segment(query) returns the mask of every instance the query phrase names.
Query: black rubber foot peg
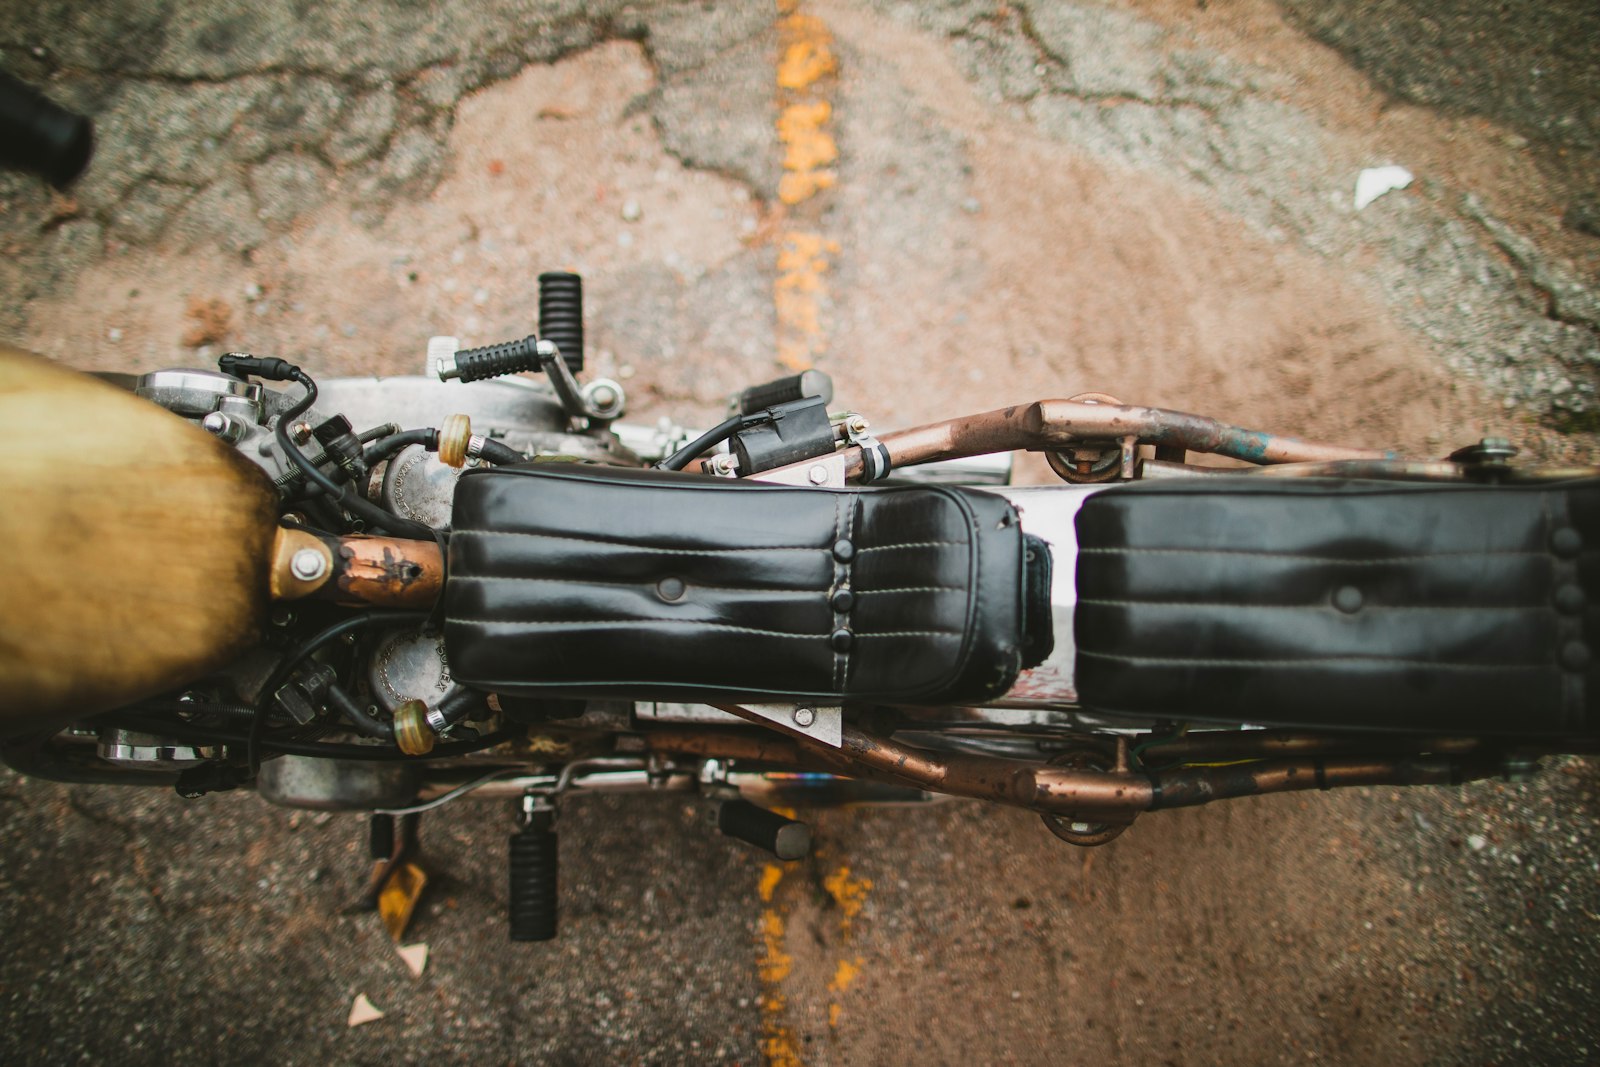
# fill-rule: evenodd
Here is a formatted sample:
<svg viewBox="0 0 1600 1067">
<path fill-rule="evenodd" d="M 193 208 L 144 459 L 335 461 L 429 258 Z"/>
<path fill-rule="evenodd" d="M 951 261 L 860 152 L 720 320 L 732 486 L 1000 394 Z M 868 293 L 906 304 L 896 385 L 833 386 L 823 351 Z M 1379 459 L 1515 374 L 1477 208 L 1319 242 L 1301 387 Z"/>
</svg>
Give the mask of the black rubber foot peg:
<svg viewBox="0 0 1600 1067">
<path fill-rule="evenodd" d="M 510 837 L 509 860 L 509 931 L 512 942 L 532 942 L 553 940 L 557 934 L 558 902 L 558 835 L 553 828 L 553 816 L 547 812 L 535 812 L 527 825 Z"/>
<path fill-rule="evenodd" d="M 742 800 L 730 800 L 722 803 L 718 811 L 717 826 L 722 833 L 760 848 L 783 860 L 794 860 L 803 858 L 809 854 L 811 846 L 811 830 L 805 823 L 788 819 L 774 812 Z"/>
<path fill-rule="evenodd" d="M 584 369 L 584 340 L 582 283 L 580 274 L 566 272 L 546 272 L 539 275 L 539 335 L 556 344 L 569 368 L 576 374 Z"/>
</svg>

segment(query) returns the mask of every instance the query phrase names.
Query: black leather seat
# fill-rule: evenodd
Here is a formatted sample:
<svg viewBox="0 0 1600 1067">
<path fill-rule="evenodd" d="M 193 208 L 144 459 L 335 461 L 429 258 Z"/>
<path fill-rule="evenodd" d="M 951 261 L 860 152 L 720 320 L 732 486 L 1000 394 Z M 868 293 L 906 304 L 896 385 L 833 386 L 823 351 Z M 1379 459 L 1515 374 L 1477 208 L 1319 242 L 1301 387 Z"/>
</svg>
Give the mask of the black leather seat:
<svg viewBox="0 0 1600 1067">
<path fill-rule="evenodd" d="M 1600 632 L 1600 485 L 1590 482 L 1545 486 L 1432 485 L 1220 477 L 1110 489 L 1087 500 L 1078 517 L 1077 676 L 1082 704 L 1100 711 L 1167 718 L 1479 734 L 1580 735 L 1598 727 L 1594 647 Z"/>
<path fill-rule="evenodd" d="M 959 702 L 986 700 L 1007 690 L 1024 664 L 1048 653 L 1049 606 L 1025 619 L 1024 539 L 1011 504 L 996 495 L 941 487 L 847 490 L 806 489 L 664 472 L 551 463 L 469 472 L 456 489 L 445 596 L 445 639 L 452 673 L 460 682 L 514 696 L 610 695 L 715 701 L 793 697 L 822 701 Z M 1033 587 L 1048 591 L 1048 555 L 1037 551 Z"/>
</svg>

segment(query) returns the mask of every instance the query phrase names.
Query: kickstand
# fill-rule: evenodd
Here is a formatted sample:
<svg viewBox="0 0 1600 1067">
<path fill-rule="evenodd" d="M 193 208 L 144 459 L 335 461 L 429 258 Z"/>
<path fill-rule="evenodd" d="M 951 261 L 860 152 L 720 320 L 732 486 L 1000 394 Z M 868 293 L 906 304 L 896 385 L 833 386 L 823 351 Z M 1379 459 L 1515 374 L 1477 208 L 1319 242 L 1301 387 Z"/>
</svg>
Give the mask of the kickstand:
<svg viewBox="0 0 1600 1067">
<path fill-rule="evenodd" d="M 420 814 L 397 815 L 373 814 L 371 822 L 370 852 L 374 863 L 368 886 L 357 906 L 360 911 L 378 911 L 391 937 L 399 944 L 428 880 L 425 872 L 417 861 Z"/>
</svg>

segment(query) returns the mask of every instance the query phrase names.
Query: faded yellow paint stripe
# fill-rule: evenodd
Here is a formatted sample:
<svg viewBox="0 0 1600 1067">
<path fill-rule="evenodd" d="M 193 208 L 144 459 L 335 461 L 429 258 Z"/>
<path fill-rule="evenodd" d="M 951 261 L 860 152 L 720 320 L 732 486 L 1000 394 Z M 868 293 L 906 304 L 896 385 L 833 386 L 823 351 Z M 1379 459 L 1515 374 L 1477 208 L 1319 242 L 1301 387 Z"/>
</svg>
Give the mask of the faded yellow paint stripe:
<svg viewBox="0 0 1600 1067">
<path fill-rule="evenodd" d="M 783 151 L 783 170 L 777 191 L 786 224 L 778 236 L 777 275 L 774 284 L 778 360 L 791 370 L 809 369 L 827 351 L 831 305 L 826 277 L 840 246 L 822 233 L 819 194 L 836 186 L 838 149 L 832 134 L 833 108 L 830 98 L 839 70 L 831 33 L 820 19 L 802 12 L 799 0 L 778 0 L 780 53 L 776 76 L 779 111 L 775 130 Z"/>
<path fill-rule="evenodd" d="M 778 360 L 793 371 L 809 369 L 827 351 L 831 302 L 827 277 L 841 248 L 823 232 L 821 194 L 836 187 L 839 152 L 832 131 L 834 115 L 831 97 L 838 70 L 832 35 L 821 19 L 802 13 L 800 0 L 777 0 L 780 53 L 775 77 L 778 106 L 776 135 L 783 149 L 783 169 L 778 188 L 777 262 L 773 290 Z M 788 1019 L 789 1002 L 782 985 L 795 968 L 786 946 L 788 905 L 781 895 L 786 866 L 767 863 L 757 884 L 761 903 L 759 977 L 762 993 L 760 1051 L 768 1067 L 804 1067 L 800 1043 Z M 837 1000 L 855 977 L 860 960 L 843 962 L 830 985 L 829 1023 L 836 1027 L 840 1010 Z"/>
<path fill-rule="evenodd" d="M 862 912 L 873 885 L 871 879 L 852 876 L 849 866 L 841 865 L 834 872 L 823 879 L 823 887 L 833 899 L 838 909 L 841 942 L 850 942 L 852 923 Z M 839 960 L 833 977 L 828 984 L 829 1001 L 827 1014 L 829 1027 L 837 1030 L 843 1013 L 844 994 L 862 971 L 865 962 L 860 955 L 851 960 Z"/>
<path fill-rule="evenodd" d="M 762 993 L 761 1005 L 760 1046 L 764 1061 L 770 1067 L 803 1067 L 799 1043 L 793 1030 L 786 1022 L 787 999 L 781 984 L 793 969 L 793 960 L 786 950 L 785 907 L 774 899 L 785 872 L 784 866 L 769 863 L 764 866 L 757 890 L 764 905 L 760 919 L 761 954 L 757 970 Z"/>
<path fill-rule="evenodd" d="M 831 875 L 824 879 L 824 887 L 834 899 L 841 912 L 841 926 L 847 933 L 851 923 L 860 913 L 873 886 L 873 882 L 866 878 L 852 878 L 849 866 L 841 866 Z"/>
<path fill-rule="evenodd" d="M 852 960 L 839 960 L 834 976 L 826 988 L 831 997 L 827 1010 L 829 1028 L 837 1029 L 843 1013 L 843 995 L 861 971 L 864 961 L 862 957 L 857 956 Z"/>
</svg>

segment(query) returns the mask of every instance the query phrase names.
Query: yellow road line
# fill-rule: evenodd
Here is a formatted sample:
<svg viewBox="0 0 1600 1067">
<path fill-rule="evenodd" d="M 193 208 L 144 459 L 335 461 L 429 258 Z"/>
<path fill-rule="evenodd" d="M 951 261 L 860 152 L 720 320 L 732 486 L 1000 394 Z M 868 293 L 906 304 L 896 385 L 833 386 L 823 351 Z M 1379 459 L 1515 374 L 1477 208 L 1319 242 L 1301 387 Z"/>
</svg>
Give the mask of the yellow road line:
<svg viewBox="0 0 1600 1067">
<path fill-rule="evenodd" d="M 793 970 L 793 959 L 785 950 L 786 927 L 784 906 L 775 901 L 775 893 L 785 873 L 784 866 L 770 862 L 764 866 L 758 890 L 763 906 L 760 922 L 762 952 L 758 962 L 758 975 L 762 991 L 760 1047 L 764 1061 L 770 1067 L 803 1067 L 799 1043 L 793 1030 L 786 1021 L 787 998 L 782 989 L 782 982 Z"/>
<path fill-rule="evenodd" d="M 832 100 L 838 68 L 831 33 L 822 21 L 801 11 L 801 0 L 777 0 L 780 53 L 776 76 L 778 114 L 775 131 L 784 153 L 778 193 L 781 227 L 776 237 L 777 259 L 773 290 L 778 360 L 790 370 L 806 370 L 827 352 L 832 308 L 827 276 L 841 247 L 824 233 L 821 224 L 826 192 L 837 187 L 838 148 L 832 134 Z M 757 889 L 762 903 L 758 973 L 762 991 L 761 1052 L 768 1067 L 803 1067 L 801 1044 L 787 1018 L 789 1003 L 782 984 L 794 971 L 794 960 L 786 949 L 788 902 L 778 896 L 787 869 L 798 865 L 766 864 Z M 848 936 L 850 920 L 859 912 L 871 882 L 850 880 L 846 867 L 824 883 L 841 907 L 841 934 Z M 828 988 L 828 1025 L 837 1027 L 842 1009 L 840 999 L 859 973 L 862 961 L 858 956 L 853 962 L 842 959 Z"/>
<path fill-rule="evenodd" d="M 777 192 L 787 223 L 778 238 L 777 276 L 774 283 L 778 360 L 791 370 L 807 370 L 827 351 L 828 317 L 831 307 L 826 275 L 840 246 L 821 233 L 821 193 L 836 186 L 838 150 L 831 132 L 833 112 L 830 96 L 835 88 L 838 66 L 831 33 L 821 20 L 800 11 L 800 0 L 778 0 L 780 55 L 776 76 L 778 106 L 777 137 L 784 150 L 783 171 Z"/>
<path fill-rule="evenodd" d="M 864 962 L 862 957 L 856 956 L 853 961 L 839 959 L 834 977 L 828 985 L 827 989 L 830 995 L 830 1001 L 828 1005 L 828 1023 L 830 1028 L 837 1029 L 843 1011 L 842 996 L 859 974 Z"/>
<path fill-rule="evenodd" d="M 823 887 L 833 899 L 839 911 L 840 941 L 847 944 L 850 940 L 852 923 L 863 909 L 873 884 L 868 878 L 852 878 L 849 866 L 841 865 L 835 872 L 824 879 Z M 828 1005 L 828 1021 L 830 1028 L 837 1029 L 843 1012 L 843 995 L 861 971 L 865 961 L 860 955 L 851 960 L 839 959 L 834 976 L 826 988 L 831 998 Z"/>
<path fill-rule="evenodd" d="M 873 884 L 869 878 L 852 878 L 849 866 L 842 866 L 824 880 L 824 887 L 833 898 L 841 912 L 841 931 L 848 934 L 852 920 L 861 912 Z"/>
<path fill-rule="evenodd" d="M 760 1050 L 767 1067 L 804 1067 L 802 1043 L 790 1018 L 790 1000 L 783 984 L 795 973 L 795 960 L 787 949 L 788 917 L 805 883 L 785 875 L 803 866 L 799 863 L 765 863 L 758 885 L 758 895 L 762 903 L 759 928 L 761 952 L 756 966 L 761 989 Z M 873 886 L 871 879 L 852 877 L 849 866 L 842 865 L 822 879 L 822 887 L 834 901 L 839 914 L 839 944 L 846 947 L 852 939 L 852 922 L 861 914 Z M 866 962 L 861 955 L 836 960 L 833 976 L 826 984 L 826 1018 L 829 1029 L 837 1030 L 843 1017 L 845 994 L 863 971 Z M 794 817 L 793 811 L 778 809 L 785 817 Z M 780 896 L 780 886 L 790 887 Z"/>
</svg>

